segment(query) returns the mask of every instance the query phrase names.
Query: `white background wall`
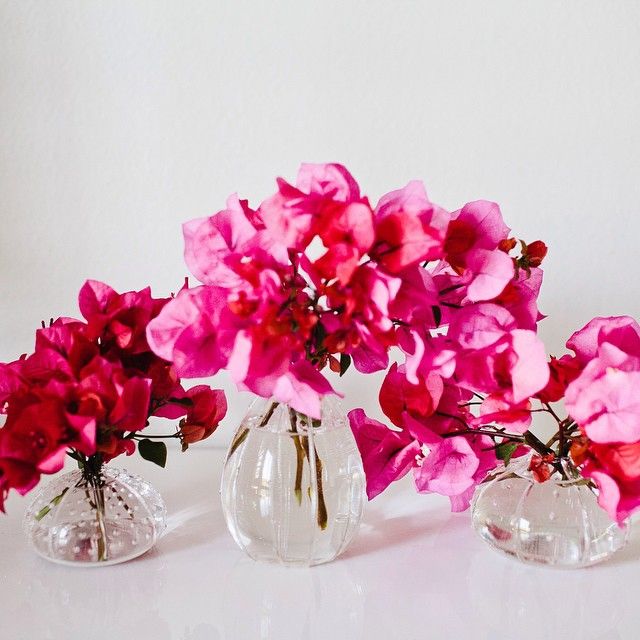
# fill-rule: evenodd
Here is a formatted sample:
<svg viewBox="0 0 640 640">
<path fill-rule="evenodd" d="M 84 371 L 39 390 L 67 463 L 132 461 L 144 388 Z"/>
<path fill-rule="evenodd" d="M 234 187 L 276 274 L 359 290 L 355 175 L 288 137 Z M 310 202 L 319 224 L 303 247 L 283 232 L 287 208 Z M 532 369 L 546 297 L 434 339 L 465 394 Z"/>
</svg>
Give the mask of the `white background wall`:
<svg viewBox="0 0 640 640">
<path fill-rule="evenodd" d="M 541 305 L 549 317 L 541 329 L 551 351 L 558 352 L 569 333 L 595 315 L 640 314 L 638 251 L 640 224 L 640 2 L 617 0 L 444 2 L 393 0 L 286 2 L 0 0 L 0 361 L 31 349 L 34 330 L 45 317 L 76 314 L 75 294 L 86 277 L 101 279 L 123 291 L 151 284 L 158 296 L 177 289 L 187 271 L 182 262 L 181 221 L 217 211 L 234 190 L 257 201 L 272 192 L 276 174 L 292 178 L 300 161 L 342 161 L 352 170 L 372 199 L 415 178 L 423 179 L 433 200 L 453 209 L 474 198 L 495 199 L 518 236 L 545 239 L 550 247 Z M 377 380 L 351 377 L 345 381 L 347 407 L 363 405 L 376 414 Z M 225 442 L 247 401 L 231 392 L 231 418 L 217 444 Z"/>
</svg>

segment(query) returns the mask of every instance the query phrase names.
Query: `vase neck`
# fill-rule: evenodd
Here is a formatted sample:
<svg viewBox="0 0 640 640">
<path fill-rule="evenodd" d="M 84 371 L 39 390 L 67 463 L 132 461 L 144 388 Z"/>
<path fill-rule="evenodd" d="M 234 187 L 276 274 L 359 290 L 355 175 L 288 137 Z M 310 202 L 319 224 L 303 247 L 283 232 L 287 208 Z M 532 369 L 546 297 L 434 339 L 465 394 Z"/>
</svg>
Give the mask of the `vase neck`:
<svg viewBox="0 0 640 640">
<path fill-rule="evenodd" d="M 98 453 L 91 456 L 85 457 L 79 464 L 83 475 L 83 479 L 89 483 L 93 484 L 101 480 L 104 464 L 104 460 L 101 454 Z"/>
</svg>

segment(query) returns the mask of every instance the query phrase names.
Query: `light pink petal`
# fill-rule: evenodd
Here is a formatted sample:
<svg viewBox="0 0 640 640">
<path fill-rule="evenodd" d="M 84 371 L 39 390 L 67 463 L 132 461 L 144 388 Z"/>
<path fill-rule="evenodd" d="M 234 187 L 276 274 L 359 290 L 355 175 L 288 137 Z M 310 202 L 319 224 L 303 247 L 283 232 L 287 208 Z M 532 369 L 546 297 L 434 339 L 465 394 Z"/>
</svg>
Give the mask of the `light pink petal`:
<svg viewBox="0 0 640 640">
<path fill-rule="evenodd" d="M 466 349 L 479 350 L 493 345 L 506 338 L 511 330 L 516 328 L 515 320 L 507 309 L 491 303 L 485 303 L 465 307 L 457 312 L 452 319 L 448 333 L 449 337 L 459 343 L 462 348 Z"/>
<path fill-rule="evenodd" d="M 617 317 L 598 317 L 593 319 L 584 327 L 572 335 L 567 342 L 567 347 L 575 352 L 581 363 L 585 363 L 594 358 L 601 343 L 608 342 L 631 355 L 640 356 L 640 327 L 634 319 L 628 316 L 621 316 Z"/>
<path fill-rule="evenodd" d="M 388 487 L 391 483 L 407 474 L 416 461 L 416 457 L 420 452 L 420 445 L 407 434 L 403 432 L 393 431 L 378 421 L 368 418 L 362 409 L 355 409 L 348 414 L 352 430 L 363 461 L 367 482 L 367 494 L 369 499 L 373 499 Z"/>
<path fill-rule="evenodd" d="M 467 271 L 472 274 L 472 279 L 467 288 L 467 296 L 470 301 L 475 302 L 493 299 L 499 295 L 513 278 L 515 273 L 513 261 L 508 255 L 501 251 L 489 251 L 482 249 L 478 249 L 469 254 L 467 258 Z"/>
<path fill-rule="evenodd" d="M 461 494 L 474 484 L 474 475 L 479 465 L 479 459 L 464 436 L 456 436 L 444 440 L 432 446 L 431 451 L 423 461 L 421 466 L 415 469 L 415 480 L 418 490 L 422 492 L 433 492 L 449 496 Z"/>
<path fill-rule="evenodd" d="M 496 248 L 501 240 L 508 237 L 510 230 L 504 223 L 498 203 L 482 200 L 478 200 L 466 204 L 458 213 L 454 215 L 456 219 L 464 222 L 475 228 L 477 236 L 476 247 L 492 250 Z"/>
<path fill-rule="evenodd" d="M 517 358 L 516 362 L 511 371 L 512 378 L 513 402 L 517 404 L 527 400 L 545 387 L 549 381 L 550 372 L 546 354 L 545 346 L 533 331 L 517 329 L 511 332 L 512 340 L 512 346 Z"/>
<path fill-rule="evenodd" d="M 316 164 L 310 163 L 303 163 L 300 167 L 296 181 L 296 185 L 303 193 L 322 195 L 343 202 L 351 202 L 360 198 L 359 187 L 355 179 L 343 165 L 335 163 Z"/>
<path fill-rule="evenodd" d="M 51 474 L 58 472 L 63 468 L 66 457 L 66 445 L 61 445 L 38 463 L 36 468 L 42 473 Z"/>
<path fill-rule="evenodd" d="M 604 375 L 593 381 L 576 396 L 574 385 L 582 376 L 568 386 L 566 397 L 566 407 L 570 414 L 582 427 L 590 439 L 598 443 L 608 443 L 613 442 L 630 443 L 640 440 L 640 372 L 626 372 L 609 368 Z"/>
</svg>

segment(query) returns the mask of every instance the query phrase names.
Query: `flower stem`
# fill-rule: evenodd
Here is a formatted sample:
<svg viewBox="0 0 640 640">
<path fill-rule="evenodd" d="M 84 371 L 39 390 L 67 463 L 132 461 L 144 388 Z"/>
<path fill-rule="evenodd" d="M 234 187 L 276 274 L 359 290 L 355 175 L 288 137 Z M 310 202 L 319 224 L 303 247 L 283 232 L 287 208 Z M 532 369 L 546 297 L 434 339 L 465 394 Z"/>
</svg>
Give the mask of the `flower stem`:
<svg viewBox="0 0 640 640">
<path fill-rule="evenodd" d="M 302 505 L 302 480 L 305 451 L 302 445 L 300 436 L 297 433 L 297 416 L 295 410 L 289 408 L 291 428 L 291 432 L 293 434 L 293 440 L 296 451 L 296 474 L 294 487 L 294 491 L 298 504 Z"/>
<path fill-rule="evenodd" d="M 84 459 L 81 463 L 86 496 L 90 506 L 95 511 L 96 521 L 99 536 L 97 542 L 97 561 L 102 562 L 108 560 L 108 543 L 105 519 L 105 508 L 104 481 L 102 473 L 103 460 L 101 454 L 97 454 Z"/>
<path fill-rule="evenodd" d="M 298 417 L 303 417 L 290 407 L 291 432 L 296 433 L 293 437 L 297 458 L 296 478 L 294 487 L 294 491 L 299 504 L 301 504 L 302 496 L 302 474 L 304 459 L 305 456 L 310 466 L 310 474 L 315 466 L 315 476 L 317 495 L 316 520 L 321 530 L 325 530 L 328 524 L 328 514 L 324 494 L 322 479 L 322 463 L 318 454 L 314 442 L 313 449 L 313 466 L 312 464 L 309 437 L 304 435 L 298 435 L 297 430 Z M 308 429 L 314 429 L 316 421 L 308 418 L 304 417 Z"/>
</svg>

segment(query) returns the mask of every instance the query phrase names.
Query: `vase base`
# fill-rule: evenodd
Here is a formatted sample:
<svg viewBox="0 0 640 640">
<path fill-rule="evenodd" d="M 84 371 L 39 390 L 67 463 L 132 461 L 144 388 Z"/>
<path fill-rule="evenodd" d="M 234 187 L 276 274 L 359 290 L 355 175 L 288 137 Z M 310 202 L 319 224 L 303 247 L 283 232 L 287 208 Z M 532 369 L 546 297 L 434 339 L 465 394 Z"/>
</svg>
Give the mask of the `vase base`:
<svg viewBox="0 0 640 640">
<path fill-rule="evenodd" d="M 518 560 L 527 564 L 562 569 L 584 568 L 604 562 L 624 546 L 624 542 L 616 542 L 619 535 L 618 528 L 609 533 L 604 533 L 605 537 L 600 543 L 594 542 L 597 546 L 606 547 L 606 551 L 588 556 L 584 556 L 584 548 L 570 540 L 554 538 L 550 535 L 528 536 L 526 545 L 520 544 L 520 548 L 516 550 L 503 541 L 494 537 L 495 531 L 489 524 L 476 528 L 476 532 L 494 551 Z M 559 547 L 563 549 L 562 555 L 557 554 Z"/>
<path fill-rule="evenodd" d="M 474 497 L 472 509 L 472 524 L 479 536 L 494 549 L 528 564 L 561 568 L 584 568 L 604 561 L 626 545 L 630 526 L 619 526 L 598 506 L 596 493 L 580 479 L 566 480 L 554 476 L 545 482 L 534 482 L 528 471 L 528 459 L 515 461 L 505 470 L 479 486 Z"/>
<path fill-rule="evenodd" d="M 164 529 L 166 521 L 166 508 L 161 497 L 147 481 L 126 471 L 105 467 L 102 471 L 99 480 L 88 482 L 79 470 L 60 476 L 42 488 L 25 514 L 24 529 L 34 550 L 39 556 L 58 564 L 80 567 L 107 566 L 127 561 L 140 556 L 151 549 Z"/>
</svg>

